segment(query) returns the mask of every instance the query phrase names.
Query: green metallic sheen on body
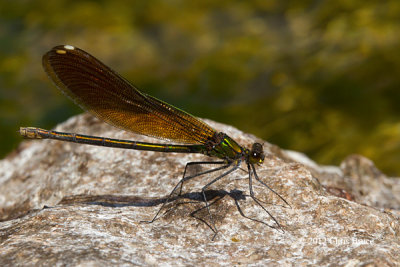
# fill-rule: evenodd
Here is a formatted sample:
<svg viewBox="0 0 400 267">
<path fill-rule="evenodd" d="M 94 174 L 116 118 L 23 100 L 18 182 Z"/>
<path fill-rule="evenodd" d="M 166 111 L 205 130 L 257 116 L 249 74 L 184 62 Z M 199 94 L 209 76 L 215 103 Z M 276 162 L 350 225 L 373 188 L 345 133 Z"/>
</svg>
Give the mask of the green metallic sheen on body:
<svg viewBox="0 0 400 267">
<path fill-rule="evenodd" d="M 236 142 L 231 138 L 229 136 L 225 136 L 223 140 L 219 145 L 215 146 L 213 150 L 209 152 L 209 155 L 224 159 L 236 159 L 241 156 L 242 151 L 243 153 L 243 148 Z"/>
</svg>

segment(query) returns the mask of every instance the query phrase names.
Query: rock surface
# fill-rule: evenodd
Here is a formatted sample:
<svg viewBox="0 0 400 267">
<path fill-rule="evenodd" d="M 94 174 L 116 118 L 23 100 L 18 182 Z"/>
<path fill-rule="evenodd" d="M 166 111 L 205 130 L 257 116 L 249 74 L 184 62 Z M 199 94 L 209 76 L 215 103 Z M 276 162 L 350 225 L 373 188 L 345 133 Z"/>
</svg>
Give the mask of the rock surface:
<svg viewBox="0 0 400 267">
<path fill-rule="evenodd" d="M 247 172 L 238 170 L 211 187 L 218 196 L 211 201 L 210 211 L 218 231 L 214 241 L 211 221 L 202 201 L 198 201 L 200 189 L 211 178 L 202 177 L 184 185 L 182 197 L 168 203 L 158 219 L 152 223 L 140 222 L 152 219 L 165 199 L 182 175 L 186 162 L 208 160 L 204 155 L 148 152 L 81 145 L 51 140 L 27 141 L 0 163 L 0 266 L 61 265 L 96 266 L 123 265 L 213 265 L 269 265 L 309 264 L 359 266 L 369 264 L 380 266 L 400 265 L 399 215 L 400 203 L 400 178 L 387 178 L 367 159 L 356 155 L 350 156 L 338 167 L 319 166 L 300 153 L 284 150 L 228 126 L 206 121 L 214 128 L 227 134 L 247 148 L 255 141 L 262 142 L 266 156 L 264 164 L 257 167 L 258 176 L 289 203 L 290 208 L 278 197 L 259 183 L 254 182 L 254 190 L 257 197 L 280 224 L 284 231 L 273 228 L 275 221 L 249 197 Z M 105 124 L 86 114 L 72 118 L 58 127 L 57 130 L 117 138 L 153 142 L 157 140 L 121 131 Z"/>
</svg>

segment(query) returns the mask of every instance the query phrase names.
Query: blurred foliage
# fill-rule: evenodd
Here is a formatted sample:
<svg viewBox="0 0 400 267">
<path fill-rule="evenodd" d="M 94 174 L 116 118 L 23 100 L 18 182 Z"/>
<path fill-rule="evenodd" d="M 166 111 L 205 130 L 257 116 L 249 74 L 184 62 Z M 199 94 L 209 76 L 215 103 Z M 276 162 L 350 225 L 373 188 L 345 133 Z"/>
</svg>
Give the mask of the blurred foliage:
<svg viewBox="0 0 400 267">
<path fill-rule="evenodd" d="M 264 1 L 191 1 L 169 0 L 134 1 L 81 1 L 15 0 L 2 1 L 0 11 L 0 105 L 1 156 L 5 156 L 21 140 L 15 132 L 19 126 L 50 127 L 81 111 L 55 88 L 47 78 L 41 67 L 41 56 L 56 44 L 71 44 L 86 50 L 116 70 L 144 91 L 200 117 L 205 117 L 230 124 L 285 148 L 304 152 L 321 164 L 338 164 L 349 154 L 358 153 L 371 158 L 385 173 L 400 174 L 400 104 L 400 0 L 380 1 L 343 0 L 329 1 Z"/>
</svg>

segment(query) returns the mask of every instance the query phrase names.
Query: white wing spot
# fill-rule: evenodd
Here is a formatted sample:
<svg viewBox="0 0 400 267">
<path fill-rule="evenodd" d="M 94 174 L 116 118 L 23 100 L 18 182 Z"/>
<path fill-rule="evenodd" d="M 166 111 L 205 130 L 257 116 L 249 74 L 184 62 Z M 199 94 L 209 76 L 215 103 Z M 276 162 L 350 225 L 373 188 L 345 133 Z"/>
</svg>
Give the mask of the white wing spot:
<svg viewBox="0 0 400 267">
<path fill-rule="evenodd" d="M 64 45 L 64 48 L 68 50 L 73 50 L 76 48 L 74 46 L 68 45 Z"/>
</svg>

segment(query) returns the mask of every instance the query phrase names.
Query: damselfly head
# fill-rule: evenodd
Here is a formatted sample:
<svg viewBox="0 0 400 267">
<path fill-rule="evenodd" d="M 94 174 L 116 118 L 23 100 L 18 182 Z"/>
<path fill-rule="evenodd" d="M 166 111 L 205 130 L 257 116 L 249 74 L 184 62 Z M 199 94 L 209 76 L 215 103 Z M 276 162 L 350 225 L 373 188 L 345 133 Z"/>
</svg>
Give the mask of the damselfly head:
<svg viewBox="0 0 400 267">
<path fill-rule="evenodd" d="M 263 152 L 263 148 L 261 144 L 259 143 L 255 143 L 252 145 L 252 149 L 250 150 L 249 157 L 249 162 L 253 164 L 262 164 L 264 160 L 265 156 Z"/>
</svg>

